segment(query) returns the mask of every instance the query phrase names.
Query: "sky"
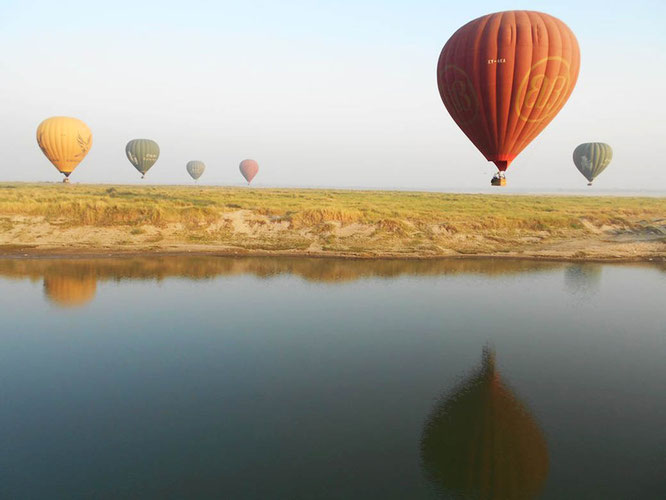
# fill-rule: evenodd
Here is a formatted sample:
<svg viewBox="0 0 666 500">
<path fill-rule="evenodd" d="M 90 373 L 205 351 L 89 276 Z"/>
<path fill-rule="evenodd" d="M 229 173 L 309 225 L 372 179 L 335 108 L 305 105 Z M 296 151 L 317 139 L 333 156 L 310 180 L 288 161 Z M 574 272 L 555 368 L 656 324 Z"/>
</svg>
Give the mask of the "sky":
<svg viewBox="0 0 666 500">
<path fill-rule="evenodd" d="M 570 0 L 494 1 L 368 0 L 272 1 L 61 1 L 0 0 L 0 135 L 3 145 L 0 181 L 59 181 L 62 177 L 40 152 L 34 137 L 41 120 L 54 115 L 76 116 L 88 124 L 94 136 L 91 152 L 72 175 L 72 182 L 129 183 L 188 183 L 185 162 L 199 159 L 207 165 L 202 184 L 241 185 L 238 162 L 251 157 L 260 163 L 257 186 L 343 187 L 464 191 L 486 189 L 494 169 L 454 123 L 440 100 L 435 77 L 438 55 L 449 37 L 464 23 L 490 12 L 517 9 L 540 10 L 562 19 L 576 34 L 581 50 L 581 71 L 574 93 L 557 117 L 516 159 L 507 172 L 509 187 L 519 190 L 584 190 L 587 183 L 575 168 L 570 155 L 581 142 L 605 141 L 614 147 L 614 161 L 595 182 L 594 190 L 666 191 L 666 172 L 660 154 L 666 147 L 666 98 L 662 95 L 666 84 L 666 4 L 663 0 L 603 1 Z M 124 146 L 132 138 L 152 138 L 160 144 L 161 157 L 143 181 L 125 157 Z"/>
</svg>

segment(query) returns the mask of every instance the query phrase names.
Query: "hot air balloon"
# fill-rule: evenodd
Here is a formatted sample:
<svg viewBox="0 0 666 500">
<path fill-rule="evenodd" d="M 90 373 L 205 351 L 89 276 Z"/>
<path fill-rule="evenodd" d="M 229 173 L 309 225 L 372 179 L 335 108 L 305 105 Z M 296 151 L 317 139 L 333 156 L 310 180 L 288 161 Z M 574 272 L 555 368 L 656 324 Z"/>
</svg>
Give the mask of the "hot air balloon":
<svg viewBox="0 0 666 500">
<path fill-rule="evenodd" d="M 580 172 L 588 181 L 588 186 L 591 186 L 593 181 L 608 165 L 612 161 L 613 152 L 610 145 L 603 143 L 586 143 L 578 145 L 573 153 L 573 160 L 575 165 Z"/>
<path fill-rule="evenodd" d="M 249 159 L 245 159 L 240 163 L 239 168 L 241 173 L 248 183 L 249 185 L 258 172 L 259 168 L 258 164 L 255 160 Z"/>
<path fill-rule="evenodd" d="M 41 122 L 37 129 L 36 135 L 38 144 L 44 154 L 49 160 L 65 177 L 64 182 L 69 182 L 69 176 L 87 154 L 92 145 L 92 133 L 85 123 L 76 118 L 59 116 L 49 118 Z"/>
<path fill-rule="evenodd" d="M 499 171 L 494 178 L 493 185 L 505 185 L 504 173 L 513 160 L 551 121 L 564 105 L 573 91 L 579 73 L 580 57 L 578 43 L 572 31 L 561 21 L 547 14 L 530 11 L 507 11 L 487 15 L 471 21 L 455 32 L 442 49 L 438 62 L 437 77 L 439 92 L 445 106 L 457 124 L 488 161 L 494 162 Z"/>
<path fill-rule="evenodd" d="M 126 154 L 129 160 L 136 169 L 142 174 L 142 178 L 144 178 L 149 169 L 153 166 L 159 157 L 160 151 L 158 144 L 155 141 L 147 139 L 135 139 L 128 142 L 126 146 Z"/>
<path fill-rule="evenodd" d="M 205 164 L 200 161 L 189 161 L 186 166 L 186 170 L 195 181 L 197 181 L 203 173 L 205 169 Z"/>
<path fill-rule="evenodd" d="M 494 499 L 512 500 L 536 498 L 540 492 L 547 476 L 549 465 L 547 446 L 544 435 L 529 411 L 501 381 L 495 365 L 495 355 L 492 350 L 484 348 L 482 367 L 463 383 L 449 396 L 438 403 L 425 424 L 421 442 L 421 460 L 425 473 L 432 482 L 455 498 Z"/>
</svg>

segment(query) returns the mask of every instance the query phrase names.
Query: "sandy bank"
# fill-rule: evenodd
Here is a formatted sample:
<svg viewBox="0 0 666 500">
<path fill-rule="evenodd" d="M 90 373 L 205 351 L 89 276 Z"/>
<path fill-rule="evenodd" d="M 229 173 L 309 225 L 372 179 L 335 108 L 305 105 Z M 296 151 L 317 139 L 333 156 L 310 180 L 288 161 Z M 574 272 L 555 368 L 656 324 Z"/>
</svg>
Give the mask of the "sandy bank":
<svg viewBox="0 0 666 500">
<path fill-rule="evenodd" d="M 277 255 L 358 258 L 403 258 L 500 257 L 569 260 L 666 260 L 666 199 L 660 198 L 454 195 L 431 193 L 327 191 L 319 190 L 259 190 L 216 188 L 98 186 L 0 185 L 0 256 L 39 255 L 208 254 L 221 255 Z"/>
</svg>

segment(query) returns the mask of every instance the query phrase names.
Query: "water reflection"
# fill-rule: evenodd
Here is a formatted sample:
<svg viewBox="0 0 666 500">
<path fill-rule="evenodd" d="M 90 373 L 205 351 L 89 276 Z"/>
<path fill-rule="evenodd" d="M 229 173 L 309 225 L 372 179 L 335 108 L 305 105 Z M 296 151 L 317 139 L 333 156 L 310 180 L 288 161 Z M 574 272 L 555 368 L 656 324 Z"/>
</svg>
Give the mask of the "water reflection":
<svg viewBox="0 0 666 500">
<path fill-rule="evenodd" d="M 98 281 L 145 280 L 161 280 L 171 277 L 183 277 L 194 280 L 209 279 L 221 276 L 251 275 L 261 278 L 268 278 L 284 275 L 295 275 L 312 282 L 339 283 L 368 278 L 393 278 L 401 276 L 426 276 L 476 274 L 493 277 L 550 270 L 562 264 L 519 260 L 481 259 L 421 260 L 361 260 L 297 258 L 186 256 L 163 256 L 157 257 L 103 258 L 89 259 L 0 259 L 0 276 L 23 279 L 43 280 L 45 296 L 56 305 L 68 307 L 84 305 L 94 298 Z"/>
<path fill-rule="evenodd" d="M 82 306 L 91 301 L 94 297 L 96 292 L 97 284 L 95 277 L 91 275 L 84 274 L 79 276 L 63 275 L 48 275 L 44 277 L 43 286 L 45 296 L 53 303 L 62 307 L 75 307 Z"/>
<path fill-rule="evenodd" d="M 426 422 L 421 441 L 421 459 L 427 477 L 444 492 L 460 498 L 513 500 L 535 498 L 541 491 L 548 473 L 549 463 L 546 441 L 538 424 L 527 408 L 501 380 L 496 368 L 494 351 L 484 347 L 482 366 L 449 395 L 438 403 Z"/>
<path fill-rule="evenodd" d="M 589 296 L 595 294 L 600 287 L 602 274 L 602 266 L 599 264 L 575 264 L 567 267 L 564 274 L 565 286 L 570 293 L 580 296 Z"/>
</svg>

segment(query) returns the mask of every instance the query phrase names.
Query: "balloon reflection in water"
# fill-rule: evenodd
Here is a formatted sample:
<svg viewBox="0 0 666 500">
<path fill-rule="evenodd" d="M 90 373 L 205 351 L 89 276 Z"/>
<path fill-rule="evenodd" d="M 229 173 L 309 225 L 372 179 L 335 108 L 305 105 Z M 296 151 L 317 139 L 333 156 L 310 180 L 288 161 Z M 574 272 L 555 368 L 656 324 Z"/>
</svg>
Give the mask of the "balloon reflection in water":
<svg viewBox="0 0 666 500">
<path fill-rule="evenodd" d="M 597 264 L 576 264 L 568 267 L 565 271 L 564 279 L 567 291 L 576 296 L 590 296 L 597 292 L 600 286 L 602 271 L 602 266 Z"/>
<path fill-rule="evenodd" d="M 96 279 L 94 275 L 80 276 L 56 275 L 44 277 L 43 287 L 45 296 L 53 303 L 62 307 L 76 307 L 84 305 L 91 301 L 94 297 L 96 293 Z"/>
<path fill-rule="evenodd" d="M 496 368 L 494 351 L 484 347 L 482 367 L 464 382 L 450 395 L 438 403 L 426 422 L 421 441 L 421 459 L 426 475 L 439 487 L 457 497 L 481 499 L 501 499 L 505 500 L 534 498 L 539 494 L 547 476 L 549 465 L 546 441 L 542 432 L 534 418 L 528 410 L 502 382 Z"/>
</svg>

